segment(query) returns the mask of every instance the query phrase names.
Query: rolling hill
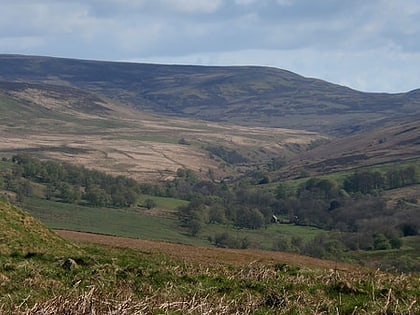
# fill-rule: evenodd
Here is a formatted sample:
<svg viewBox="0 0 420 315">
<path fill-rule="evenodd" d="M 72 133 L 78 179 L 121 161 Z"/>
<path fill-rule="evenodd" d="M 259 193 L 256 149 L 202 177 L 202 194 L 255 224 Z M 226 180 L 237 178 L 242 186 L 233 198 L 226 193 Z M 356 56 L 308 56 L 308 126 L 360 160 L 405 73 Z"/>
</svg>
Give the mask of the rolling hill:
<svg viewBox="0 0 420 315">
<path fill-rule="evenodd" d="M 0 81 L 13 82 L 41 83 L 72 87 L 106 96 L 121 103 L 129 104 L 139 109 L 157 113 L 213 121 L 233 123 L 242 125 L 302 129 L 342 136 L 381 124 L 384 120 L 418 114 L 420 106 L 420 90 L 395 94 L 377 93 L 364 93 L 316 79 L 306 78 L 285 70 L 263 67 L 215 67 L 126 63 L 94 61 L 14 55 L 0 55 Z"/>
</svg>

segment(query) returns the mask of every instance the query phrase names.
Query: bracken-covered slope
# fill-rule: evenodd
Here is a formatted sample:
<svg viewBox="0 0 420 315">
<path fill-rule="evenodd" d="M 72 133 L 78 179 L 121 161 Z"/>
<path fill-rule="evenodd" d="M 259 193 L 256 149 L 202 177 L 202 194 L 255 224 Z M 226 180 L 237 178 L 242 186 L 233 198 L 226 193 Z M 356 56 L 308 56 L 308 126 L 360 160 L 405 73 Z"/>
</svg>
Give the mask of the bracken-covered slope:
<svg viewBox="0 0 420 315">
<path fill-rule="evenodd" d="M 285 70 L 265 67 L 220 67 L 121 63 L 13 55 L 0 55 L 0 81 L 14 82 L 19 81 L 71 86 L 106 96 L 118 101 L 130 104 L 140 109 L 158 113 L 254 126 L 268 126 L 310 130 L 336 135 L 346 135 L 379 124 L 384 120 L 420 113 L 420 90 L 397 94 L 375 93 L 364 93 L 316 79 L 306 78 Z"/>
<path fill-rule="evenodd" d="M 312 149 L 301 153 L 289 161 L 289 170 L 288 175 L 297 174 L 303 169 L 311 175 L 318 175 L 345 170 L 352 170 L 361 167 L 385 164 L 389 162 L 416 161 L 418 163 L 420 155 L 420 114 L 400 120 L 396 120 L 385 122 L 383 126 L 366 131 L 362 131 L 346 137 L 336 139 Z"/>
</svg>

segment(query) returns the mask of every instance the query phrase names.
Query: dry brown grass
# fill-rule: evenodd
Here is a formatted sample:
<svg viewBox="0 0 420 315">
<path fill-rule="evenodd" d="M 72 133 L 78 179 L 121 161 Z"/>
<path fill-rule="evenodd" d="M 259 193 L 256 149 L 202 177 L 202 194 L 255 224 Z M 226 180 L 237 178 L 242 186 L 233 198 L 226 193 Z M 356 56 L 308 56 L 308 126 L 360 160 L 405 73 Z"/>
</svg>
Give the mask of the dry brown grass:
<svg viewBox="0 0 420 315">
<path fill-rule="evenodd" d="M 209 158 L 209 153 L 202 148 L 209 144 L 213 144 L 238 149 L 244 154 L 257 159 L 262 157 L 257 155 L 282 155 L 288 152 L 284 145 L 291 143 L 305 145 L 321 137 L 316 133 L 299 130 L 257 127 L 254 128 L 205 122 L 172 117 L 166 117 L 138 111 L 126 106 L 114 103 L 105 99 L 97 99 L 101 106 L 106 108 L 107 112 L 86 111 L 77 104 L 85 100 L 80 96 L 64 95 L 67 97 L 60 97 L 53 91 L 38 90 L 33 88 L 14 93 L 14 97 L 33 103 L 32 107 L 40 110 L 39 114 L 33 115 L 30 120 L 15 121 L 13 125 L 4 124 L 0 129 L 0 152 L 15 152 L 19 150 L 27 150 L 51 158 L 80 164 L 90 168 L 96 168 L 110 173 L 127 175 L 142 181 L 164 180 L 171 177 L 178 168 L 187 168 L 206 174 L 208 169 L 213 169 L 217 176 L 226 176 L 234 170 L 219 170 L 220 162 Z M 177 142 L 183 137 L 192 145 L 181 145 Z"/>
<path fill-rule="evenodd" d="M 196 290 L 190 288 L 188 292 L 181 293 L 182 290 L 173 283 L 169 282 L 163 287 L 157 290 L 147 285 L 142 285 L 142 291 L 147 293 L 141 296 L 133 294 L 128 288 L 120 287 L 111 292 L 103 290 L 100 284 L 89 286 L 84 289 L 75 288 L 62 295 L 58 294 L 29 306 L 25 301 L 9 310 L 14 314 L 139 314 L 308 314 L 417 314 L 420 310 L 419 304 L 415 295 L 405 294 L 403 290 L 413 290 L 412 281 L 406 274 L 396 277 L 376 272 L 340 272 L 336 270 L 319 272 L 309 271 L 301 271 L 293 273 L 268 266 L 256 265 L 248 265 L 238 269 L 196 269 L 190 266 L 189 275 L 199 274 L 203 277 L 225 277 L 228 281 L 261 285 L 261 291 L 250 290 L 246 289 L 233 295 L 221 292 L 219 287 L 202 287 L 199 283 Z M 185 276 L 185 270 L 181 270 L 179 276 Z M 5 308 L 0 306 L 0 311 L 9 312 Z M 363 299 L 357 300 L 362 295 Z"/>
<path fill-rule="evenodd" d="M 188 298 L 179 298 L 179 300 L 165 301 L 157 294 L 153 296 L 140 299 L 130 296 L 126 296 L 122 293 L 116 297 L 105 296 L 98 291 L 94 286 L 91 289 L 79 295 L 71 296 L 56 296 L 49 300 L 42 303 L 36 303 L 34 306 L 26 308 L 22 306 L 17 309 L 15 314 L 23 314 L 27 315 L 34 314 L 52 315 L 59 314 L 76 314 L 80 315 L 97 314 L 114 314 L 123 315 L 146 314 L 172 314 L 176 312 L 178 314 L 250 314 L 255 307 L 255 302 L 222 298 L 215 299 L 210 296 L 198 297 L 194 295 Z M 171 294 L 170 290 L 167 290 L 166 294 Z"/>
</svg>

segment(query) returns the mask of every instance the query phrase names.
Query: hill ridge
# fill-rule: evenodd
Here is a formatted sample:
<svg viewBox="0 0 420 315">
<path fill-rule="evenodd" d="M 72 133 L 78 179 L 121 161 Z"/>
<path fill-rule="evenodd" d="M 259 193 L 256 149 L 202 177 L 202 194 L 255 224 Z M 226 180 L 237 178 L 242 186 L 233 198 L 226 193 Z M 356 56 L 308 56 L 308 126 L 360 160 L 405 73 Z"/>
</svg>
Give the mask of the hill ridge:
<svg viewBox="0 0 420 315">
<path fill-rule="evenodd" d="M 0 55 L 1 81 L 11 81 L 34 82 L 58 85 L 66 85 L 106 96 L 119 102 L 129 104 L 139 109 L 162 114 L 254 126 L 280 127 L 307 130 L 343 136 L 370 127 L 372 122 L 379 123 L 384 119 L 419 113 L 420 103 L 420 94 L 417 89 L 406 93 L 365 93 L 318 79 L 304 77 L 289 71 L 271 67 L 255 66 L 221 66 L 169 65 L 105 61 L 83 60 L 37 56 L 11 55 Z"/>
</svg>

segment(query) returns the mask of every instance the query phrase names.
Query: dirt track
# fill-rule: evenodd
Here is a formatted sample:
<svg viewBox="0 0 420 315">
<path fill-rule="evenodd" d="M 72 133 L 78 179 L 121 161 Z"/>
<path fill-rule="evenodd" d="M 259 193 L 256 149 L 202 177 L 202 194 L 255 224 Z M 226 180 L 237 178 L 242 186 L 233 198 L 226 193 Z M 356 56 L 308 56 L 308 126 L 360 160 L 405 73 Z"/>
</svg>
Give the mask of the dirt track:
<svg viewBox="0 0 420 315">
<path fill-rule="evenodd" d="M 145 252 L 158 253 L 164 253 L 176 258 L 202 264 L 212 264 L 245 265 L 255 263 L 271 264 L 282 263 L 286 264 L 312 268 L 351 270 L 358 268 L 351 265 L 313 258 L 290 253 L 266 251 L 252 250 L 227 249 L 204 247 L 199 247 L 174 243 L 145 240 L 87 233 L 62 230 L 56 230 L 55 232 L 66 239 L 77 242 L 89 242 L 109 245 L 117 247 L 137 249 Z"/>
</svg>

